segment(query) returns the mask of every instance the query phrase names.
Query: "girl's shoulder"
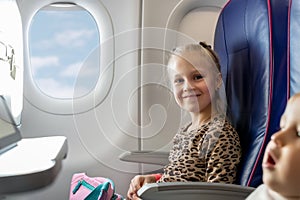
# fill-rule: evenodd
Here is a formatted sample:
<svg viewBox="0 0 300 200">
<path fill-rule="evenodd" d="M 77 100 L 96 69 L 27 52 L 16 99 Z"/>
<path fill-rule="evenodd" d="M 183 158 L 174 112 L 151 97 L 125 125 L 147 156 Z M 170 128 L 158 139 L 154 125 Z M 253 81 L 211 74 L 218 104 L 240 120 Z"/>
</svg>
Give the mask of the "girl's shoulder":
<svg viewBox="0 0 300 200">
<path fill-rule="evenodd" d="M 225 115 L 219 114 L 220 115 L 215 115 L 215 116 L 211 118 L 210 122 L 207 124 L 211 126 L 224 127 L 232 127 L 232 124 L 231 123 Z"/>
<path fill-rule="evenodd" d="M 226 116 L 222 115 L 216 115 L 211 121 L 210 125 L 209 123 L 210 129 L 210 130 L 214 130 L 220 132 L 222 134 L 237 136 L 238 136 L 238 134 L 236 130 L 230 121 Z"/>
</svg>

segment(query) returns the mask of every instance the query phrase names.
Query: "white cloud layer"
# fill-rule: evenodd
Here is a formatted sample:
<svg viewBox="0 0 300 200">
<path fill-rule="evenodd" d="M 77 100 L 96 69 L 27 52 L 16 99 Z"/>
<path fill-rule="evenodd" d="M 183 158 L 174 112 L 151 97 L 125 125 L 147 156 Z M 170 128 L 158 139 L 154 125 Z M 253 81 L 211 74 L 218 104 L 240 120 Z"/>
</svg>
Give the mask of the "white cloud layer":
<svg viewBox="0 0 300 200">
<path fill-rule="evenodd" d="M 31 64 L 34 70 L 35 71 L 36 71 L 41 68 L 46 67 L 50 67 L 48 66 L 54 67 L 59 66 L 60 62 L 59 63 L 59 58 L 56 56 L 48 56 L 44 57 L 31 57 Z"/>
</svg>

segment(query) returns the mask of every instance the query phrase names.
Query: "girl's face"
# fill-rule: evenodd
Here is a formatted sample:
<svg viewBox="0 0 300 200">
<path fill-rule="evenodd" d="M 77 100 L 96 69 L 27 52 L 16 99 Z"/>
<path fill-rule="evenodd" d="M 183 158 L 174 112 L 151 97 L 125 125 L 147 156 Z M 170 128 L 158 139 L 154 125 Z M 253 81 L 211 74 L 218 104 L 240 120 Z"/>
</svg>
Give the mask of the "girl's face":
<svg viewBox="0 0 300 200">
<path fill-rule="evenodd" d="M 211 65 L 208 61 L 197 52 L 188 52 L 181 56 L 173 56 L 170 61 L 168 66 L 170 67 L 170 79 L 173 86 L 173 90 L 176 101 L 180 107 L 188 111 L 193 113 L 206 112 L 211 112 L 211 99 L 214 98 L 215 91 L 218 87 L 216 83 L 218 78 Z"/>
<path fill-rule="evenodd" d="M 285 111 L 281 118 L 280 127 L 282 128 L 272 136 L 270 141 L 266 149 L 263 161 L 263 179 L 264 183 L 270 187 L 271 189 L 280 194 L 287 197 L 300 197 L 300 130 L 300 95 L 296 95 L 289 100 Z"/>
</svg>

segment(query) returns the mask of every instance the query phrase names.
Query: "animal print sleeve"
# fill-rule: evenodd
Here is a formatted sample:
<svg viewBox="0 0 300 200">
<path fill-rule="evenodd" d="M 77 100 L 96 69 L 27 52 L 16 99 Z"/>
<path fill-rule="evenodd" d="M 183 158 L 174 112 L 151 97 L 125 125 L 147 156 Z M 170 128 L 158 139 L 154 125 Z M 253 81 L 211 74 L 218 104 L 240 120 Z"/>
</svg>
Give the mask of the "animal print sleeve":
<svg viewBox="0 0 300 200">
<path fill-rule="evenodd" d="M 206 171 L 207 182 L 233 183 L 236 179 L 237 167 L 240 161 L 241 155 L 241 148 L 239 138 L 237 133 L 231 125 L 226 122 L 220 130 L 219 128 L 212 130 L 209 134 L 207 134 L 211 136 L 206 139 L 207 149 L 209 151 L 206 155 L 207 168 Z"/>
</svg>

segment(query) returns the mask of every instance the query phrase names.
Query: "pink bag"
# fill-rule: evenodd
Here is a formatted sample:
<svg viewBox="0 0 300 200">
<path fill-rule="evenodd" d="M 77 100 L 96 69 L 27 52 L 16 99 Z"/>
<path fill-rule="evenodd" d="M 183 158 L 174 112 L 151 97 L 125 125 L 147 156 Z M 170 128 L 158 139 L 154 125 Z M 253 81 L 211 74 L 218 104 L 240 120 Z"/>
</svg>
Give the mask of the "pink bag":
<svg viewBox="0 0 300 200">
<path fill-rule="evenodd" d="M 121 200 L 125 199 L 122 196 L 115 193 L 115 187 L 113 181 L 107 178 L 101 177 L 89 177 L 84 173 L 76 173 L 78 174 L 74 174 L 72 178 L 70 192 L 69 196 L 69 200 Z"/>
</svg>

